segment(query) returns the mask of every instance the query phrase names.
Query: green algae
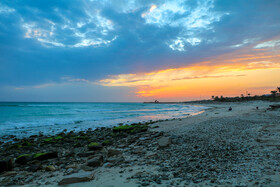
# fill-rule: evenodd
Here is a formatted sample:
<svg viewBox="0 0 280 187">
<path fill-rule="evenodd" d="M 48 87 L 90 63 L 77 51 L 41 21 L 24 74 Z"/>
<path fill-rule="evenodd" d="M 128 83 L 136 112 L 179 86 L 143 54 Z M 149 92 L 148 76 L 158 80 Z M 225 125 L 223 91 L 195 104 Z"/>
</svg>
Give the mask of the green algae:
<svg viewBox="0 0 280 187">
<path fill-rule="evenodd" d="M 146 124 L 136 123 L 138 124 L 134 123 L 136 124 L 127 125 L 123 125 L 114 127 L 113 130 L 114 133 L 119 132 L 133 133 L 137 133 L 145 131 L 147 131 L 148 127 L 148 125 Z"/>
<path fill-rule="evenodd" d="M 31 157 L 33 155 L 31 154 L 23 154 L 19 156 L 15 159 L 17 160 L 23 157 Z"/>
<path fill-rule="evenodd" d="M 96 142 L 92 142 L 87 146 L 90 147 L 96 147 L 100 146 L 100 144 Z"/>
<path fill-rule="evenodd" d="M 37 153 L 33 154 L 33 158 L 35 159 L 41 156 L 48 154 L 47 152 L 42 152 L 44 153 Z"/>
<path fill-rule="evenodd" d="M 61 136 L 57 136 L 55 137 L 50 137 L 43 140 L 45 143 L 53 143 L 57 141 L 62 140 L 65 138 Z"/>
<path fill-rule="evenodd" d="M 102 143 L 102 145 L 106 146 L 107 145 L 112 145 L 113 142 L 109 140 L 104 140 Z"/>
</svg>

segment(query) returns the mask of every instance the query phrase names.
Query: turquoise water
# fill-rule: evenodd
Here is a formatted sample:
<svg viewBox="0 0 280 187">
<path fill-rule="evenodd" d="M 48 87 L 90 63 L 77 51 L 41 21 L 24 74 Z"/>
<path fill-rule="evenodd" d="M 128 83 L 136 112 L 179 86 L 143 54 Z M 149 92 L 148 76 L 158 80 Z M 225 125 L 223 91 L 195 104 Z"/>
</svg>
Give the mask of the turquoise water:
<svg viewBox="0 0 280 187">
<path fill-rule="evenodd" d="M 5 102 L 0 104 L 0 136 L 7 135 L 15 135 L 20 137 L 35 134 L 42 132 L 44 134 L 53 134 L 59 132 L 65 129 L 78 131 L 90 128 L 105 127 L 110 127 L 121 123 L 130 124 L 130 123 L 164 119 L 179 118 L 194 114 L 205 109 L 207 107 L 175 104 L 154 104 L 132 103 L 9 103 Z"/>
</svg>

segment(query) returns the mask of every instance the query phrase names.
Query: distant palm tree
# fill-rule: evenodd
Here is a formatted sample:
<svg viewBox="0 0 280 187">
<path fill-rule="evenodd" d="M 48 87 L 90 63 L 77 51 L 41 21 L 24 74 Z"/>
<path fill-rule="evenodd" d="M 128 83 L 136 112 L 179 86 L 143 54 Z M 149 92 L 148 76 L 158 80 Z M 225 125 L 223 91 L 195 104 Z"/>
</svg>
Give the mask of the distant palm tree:
<svg viewBox="0 0 280 187">
<path fill-rule="evenodd" d="M 280 87 L 277 87 L 278 92 L 280 93 Z"/>
<path fill-rule="evenodd" d="M 273 97 L 277 97 L 276 96 L 277 91 L 276 90 L 272 90 L 271 93 L 273 96 Z"/>
<path fill-rule="evenodd" d="M 216 96 L 212 96 L 212 99 L 216 98 L 214 97 Z"/>
</svg>

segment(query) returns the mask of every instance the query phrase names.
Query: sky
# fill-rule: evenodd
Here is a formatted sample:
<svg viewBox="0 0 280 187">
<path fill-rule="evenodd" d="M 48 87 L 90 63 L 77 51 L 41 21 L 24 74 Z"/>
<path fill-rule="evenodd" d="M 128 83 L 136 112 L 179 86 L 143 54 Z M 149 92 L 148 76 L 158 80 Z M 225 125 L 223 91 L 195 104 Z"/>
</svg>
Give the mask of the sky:
<svg viewBox="0 0 280 187">
<path fill-rule="evenodd" d="M 208 99 L 212 96 L 239 96 L 243 94 L 259 95 L 268 93 L 280 85 L 280 0 L 274 0 L 179 0 L 175 1 L 159 0 L 50 0 L 46 1 L 36 0 L 0 0 L 0 101 L 53 101 L 98 102 L 133 102 L 152 101 L 156 99 L 160 101 L 182 101 L 204 99 Z"/>
</svg>

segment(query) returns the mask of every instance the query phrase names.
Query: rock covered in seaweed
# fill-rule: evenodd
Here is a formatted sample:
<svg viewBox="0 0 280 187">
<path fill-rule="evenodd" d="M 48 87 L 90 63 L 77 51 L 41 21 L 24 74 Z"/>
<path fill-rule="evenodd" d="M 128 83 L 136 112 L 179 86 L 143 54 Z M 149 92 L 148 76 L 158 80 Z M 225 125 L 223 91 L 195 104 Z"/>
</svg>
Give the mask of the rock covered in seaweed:
<svg viewBox="0 0 280 187">
<path fill-rule="evenodd" d="M 16 163 L 21 164 L 25 164 L 30 161 L 31 161 L 33 157 L 32 154 L 25 154 L 18 156 L 15 161 Z"/>
<path fill-rule="evenodd" d="M 21 164 L 23 165 L 28 163 L 29 161 L 36 160 L 40 160 L 40 161 L 49 159 L 56 158 L 58 157 L 58 153 L 56 152 L 45 152 L 41 153 L 29 154 L 24 154 L 17 157 L 15 161 L 16 163 Z"/>
<path fill-rule="evenodd" d="M 91 150 L 97 150 L 102 149 L 103 146 L 100 144 L 96 142 L 92 142 L 88 145 L 88 149 Z"/>
<path fill-rule="evenodd" d="M 40 161 L 50 159 L 56 158 L 58 157 L 58 153 L 56 152 L 44 152 L 42 153 L 37 153 L 33 155 L 33 159 L 40 160 Z"/>
</svg>

